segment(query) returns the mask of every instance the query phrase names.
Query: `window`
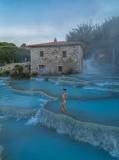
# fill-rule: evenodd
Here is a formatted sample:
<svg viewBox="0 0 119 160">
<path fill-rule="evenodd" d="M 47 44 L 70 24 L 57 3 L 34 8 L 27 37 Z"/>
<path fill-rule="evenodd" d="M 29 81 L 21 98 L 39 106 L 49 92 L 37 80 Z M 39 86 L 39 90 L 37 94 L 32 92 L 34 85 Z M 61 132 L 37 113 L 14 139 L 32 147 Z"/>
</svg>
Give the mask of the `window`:
<svg viewBox="0 0 119 160">
<path fill-rule="evenodd" d="M 42 51 L 40 51 L 40 57 L 43 57 L 44 56 L 44 52 Z"/>
<path fill-rule="evenodd" d="M 58 71 L 61 72 L 63 71 L 63 67 L 62 66 L 58 66 Z"/>
<path fill-rule="evenodd" d="M 39 65 L 39 70 L 40 70 L 45 68 L 45 65 Z"/>
<path fill-rule="evenodd" d="M 64 58 L 68 56 L 67 55 L 66 51 L 61 52 L 63 53 L 63 56 Z"/>
</svg>

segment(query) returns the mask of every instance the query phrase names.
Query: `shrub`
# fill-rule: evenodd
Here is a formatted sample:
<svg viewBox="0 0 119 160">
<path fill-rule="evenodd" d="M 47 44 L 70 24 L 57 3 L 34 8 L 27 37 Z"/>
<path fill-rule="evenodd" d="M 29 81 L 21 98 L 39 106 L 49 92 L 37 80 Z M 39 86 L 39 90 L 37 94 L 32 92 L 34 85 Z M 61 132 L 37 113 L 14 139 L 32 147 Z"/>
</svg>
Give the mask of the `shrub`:
<svg viewBox="0 0 119 160">
<path fill-rule="evenodd" d="M 26 72 L 23 71 L 23 66 L 19 65 L 16 65 L 13 69 L 11 73 L 10 72 L 10 76 L 14 79 L 29 79 L 31 77 L 30 73 Z"/>
<path fill-rule="evenodd" d="M 22 73 L 18 74 L 14 72 L 15 73 L 11 73 L 11 77 L 14 79 L 29 79 L 31 77 L 29 73 Z"/>
<path fill-rule="evenodd" d="M 33 77 L 35 77 L 39 74 L 36 72 L 32 72 L 31 75 Z"/>
<path fill-rule="evenodd" d="M 0 76 L 8 76 L 10 73 L 8 70 L 0 70 Z"/>
</svg>

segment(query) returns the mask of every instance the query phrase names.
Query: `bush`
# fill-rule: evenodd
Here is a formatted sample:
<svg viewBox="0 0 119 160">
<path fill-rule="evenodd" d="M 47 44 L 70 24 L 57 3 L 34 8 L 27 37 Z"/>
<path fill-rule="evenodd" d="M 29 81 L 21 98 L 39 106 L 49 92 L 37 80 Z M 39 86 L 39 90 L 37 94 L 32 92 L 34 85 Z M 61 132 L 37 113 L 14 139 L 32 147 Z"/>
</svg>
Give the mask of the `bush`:
<svg viewBox="0 0 119 160">
<path fill-rule="evenodd" d="M 9 71 L 5 70 L 0 70 L 0 76 L 7 76 L 11 73 Z"/>
<path fill-rule="evenodd" d="M 23 66 L 19 65 L 16 65 L 10 74 L 10 76 L 14 79 L 29 79 L 31 76 L 29 72 L 24 72 L 23 70 Z"/>
<path fill-rule="evenodd" d="M 5 72 L 6 75 L 9 75 L 10 73 L 9 69 L 8 71 L 7 69 Z"/>
<path fill-rule="evenodd" d="M 33 77 L 35 77 L 39 74 L 36 72 L 32 72 L 31 75 Z"/>
<path fill-rule="evenodd" d="M 31 77 L 29 73 L 21 73 L 19 74 L 15 73 L 11 73 L 10 77 L 11 76 L 13 79 L 29 79 Z"/>
<path fill-rule="evenodd" d="M 15 65 L 15 66 L 13 70 L 15 72 L 20 73 L 18 74 L 23 73 L 23 66 L 19 65 Z"/>
</svg>

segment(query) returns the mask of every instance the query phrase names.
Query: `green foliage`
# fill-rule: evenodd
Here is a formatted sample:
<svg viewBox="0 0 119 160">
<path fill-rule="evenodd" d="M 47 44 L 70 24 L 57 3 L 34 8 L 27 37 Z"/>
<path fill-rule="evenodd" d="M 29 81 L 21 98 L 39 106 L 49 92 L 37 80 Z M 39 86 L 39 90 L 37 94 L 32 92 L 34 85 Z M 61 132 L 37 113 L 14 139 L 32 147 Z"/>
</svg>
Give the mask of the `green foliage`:
<svg viewBox="0 0 119 160">
<path fill-rule="evenodd" d="M 26 43 L 24 43 L 20 46 L 23 48 L 26 47 Z"/>
<path fill-rule="evenodd" d="M 16 65 L 13 70 L 15 72 L 19 74 L 23 73 L 23 66 L 19 65 Z"/>
<path fill-rule="evenodd" d="M 12 63 L 16 61 L 16 53 L 18 48 L 12 43 L 2 42 L 0 42 L 0 64 Z"/>
<path fill-rule="evenodd" d="M 18 48 L 15 44 L 11 43 L 4 42 L 0 42 L 0 64 L 5 64 L 17 62 L 20 63 L 21 61 L 21 63 L 23 62 L 30 61 L 30 51 L 26 49 L 25 50 L 26 44 L 22 44 L 20 48 Z"/>
<path fill-rule="evenodd" d="M 0 47 L 5 46 L 9 46 L 16 47 L 16 45 L 12 43 L 4 42 L 0 42 Z"/>
<path fill-rule="evenodd" d="M 30 74 L 31 73 L 25 72 L 24 73 L 23 66 L 19 65 L 16 65 L 12 71 L 11 74 L 10 74 L 13 79 L 29 79 L 31 77 Z"/>
<path fill-rule="evenodd" d="M 32 72 L 31 75 L 33 77 L 35 77 L 39 74 L 36 72 Z"/>
<path fill-rule="evenodd" d="M 9 71 L 5 70 L 0 70 L 0 76 L 4 77 L 2 76 L 7 76 L 11 73 Z"/>
</svg>

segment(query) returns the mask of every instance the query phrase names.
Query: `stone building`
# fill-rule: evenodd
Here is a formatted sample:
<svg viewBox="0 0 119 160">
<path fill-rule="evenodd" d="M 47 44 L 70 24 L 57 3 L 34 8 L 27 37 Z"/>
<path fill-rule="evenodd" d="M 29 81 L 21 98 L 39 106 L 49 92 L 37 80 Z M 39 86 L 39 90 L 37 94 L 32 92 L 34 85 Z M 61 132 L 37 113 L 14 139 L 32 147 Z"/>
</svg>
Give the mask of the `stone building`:
<svg viewBox="0 0 119 160">
<path fill-rule="evenodd" d="M 36 72 L 39 74 L 63 74 L 74 73 L 78 73 L 82 71 L 83 59 L 83 51 L 81 46 L 80 43 L 74 42 L 57 41 L 55 38 L 54 42 L 45 43 L 41 44 L 35 44 L 26 46 L 30 49 L 31 57 L 31 73 Z"/>
</svg>

